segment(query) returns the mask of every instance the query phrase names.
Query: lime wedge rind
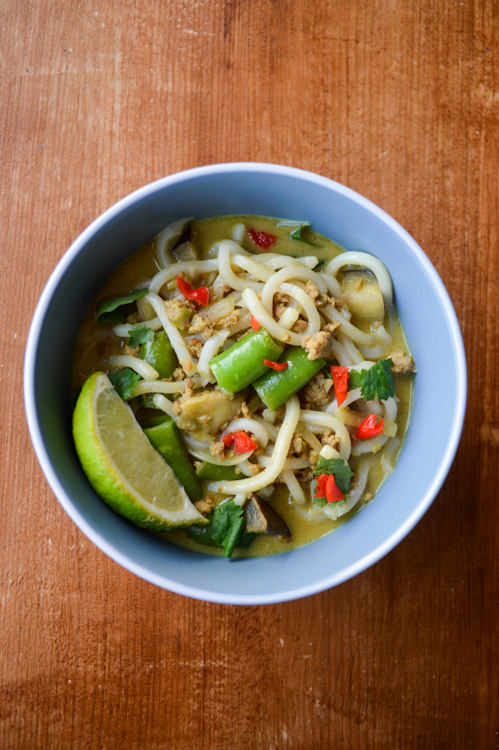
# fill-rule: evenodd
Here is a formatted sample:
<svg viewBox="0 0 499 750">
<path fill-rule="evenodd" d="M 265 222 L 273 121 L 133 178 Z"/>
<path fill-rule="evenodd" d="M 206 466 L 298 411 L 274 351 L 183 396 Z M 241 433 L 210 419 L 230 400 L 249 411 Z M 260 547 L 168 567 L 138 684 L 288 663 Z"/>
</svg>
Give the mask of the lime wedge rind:
<svg viewBox="0 0 499 750">
<path fill-rule="evenodd" d="M 105 374 L 98 372 L 88 378 L 81 391 L 73 414 L 73 433 L 76 449 L 84 471 L 93 488 L 112 509 L 137 525 L 155 531 L 164 531 L 206 523 L 206 519 L 198 512 L 166 462 L 152 446 L 140 427 L 128 405 L 124 403 Z"/>
</svg>

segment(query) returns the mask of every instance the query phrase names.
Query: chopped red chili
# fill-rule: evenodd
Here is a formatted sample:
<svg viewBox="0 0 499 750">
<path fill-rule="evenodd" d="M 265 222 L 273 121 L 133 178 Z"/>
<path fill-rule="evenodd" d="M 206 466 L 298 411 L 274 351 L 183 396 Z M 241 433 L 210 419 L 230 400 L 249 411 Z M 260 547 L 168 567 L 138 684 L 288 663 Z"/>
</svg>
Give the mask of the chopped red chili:
<svg viewBox="0 0 499 750">
<path fill-rule="evenodd" d="M 331 373 L 334 385 L 334 388 L 338 406 L 340 406 L 347 397 L 349 372 L 347 367 L 337 366 L 330 366 Z"/>
<path fill-rule="evenodd" d="M 257 319 L 252 315 L 251 314 L 250 323 L 251 327 L 256 331 L 259 331 L 261 327 L 261 326 Z"/>
<path fill-rule="evenodd" d="M 227 447 L 234 445 L 234 452 L 237 454 L 245 453 L 254 450 L 258 449 L 258 444 L 253 441 L 244 431 L 239 431 L 227 435 L 222 438 L 224 445 Z"/>
<path fill-rule="evenodd" d="M 334 475 L 329 475 L 327 480 L 326 489 L 326 498 L 328 503 L 337 502 L 344 499 L 345 497 L 341 490 L 337 487 Z"/>
<path fill-rule="evenodd" d="M 279 363 L 277 362 L 266 359 L 264 359 L 264 364 L 272 369 L 276 371 L 282 371 L 288 368 L 288 362 Z"/>
<path fill-rule="evenodd" d="M 277 236 L 263 231 L 259 231 L 252 228 L 248 229 L 248 233 L 251 239 L 257 246 L 261 248 L 266 249 L 273 245 L 277 240 Z"/>
<path fill-rule="evenodd" d="M 315 497 L 319 498 L 323 498 L 325 497 L 328 503 L 337 502 L 344 499 L 345 496 L 337 486 L 334 475 L 330 474 L 322 474 L 316 478 L 316 486 Z"/>
<path fill-rule="evenodd" d="M 369 414 L 361 423 L 358 427 L 356 433 L 356 437 L 360 440 L 366 440 L 372 437 L 374 437 L 382 433 L 384 426 L 384 419 L 381 417 L 376 424 L 377 415 L 373 414 Z"/>
<path fill-rule="evenodd" d="M 316 478 L 316 486 L 315 497 L 321 498 L 326 497 L 326 491 L 327 481 L 330 475 L 326 474 L 322 474 Z"/>
<path fill-rule="evenodd" d="M 178 276 L 176 279 L 177 285 L 181 293 L 186 299 L 194 301 L 199 305 L 204 306 L 208 304 L 209 300 L 209 289 L 205 286 L 201 286 L 195 289 L 191 284 L 185 281 L 182 277 Z"/>
</svg>

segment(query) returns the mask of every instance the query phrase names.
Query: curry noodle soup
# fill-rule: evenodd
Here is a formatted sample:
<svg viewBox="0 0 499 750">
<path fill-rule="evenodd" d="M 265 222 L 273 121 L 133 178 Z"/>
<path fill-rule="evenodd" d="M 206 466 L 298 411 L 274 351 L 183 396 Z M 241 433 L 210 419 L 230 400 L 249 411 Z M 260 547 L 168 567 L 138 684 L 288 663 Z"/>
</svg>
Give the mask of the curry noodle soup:
<svg viewBox="0 0 499 750">
<path fill-rule="evenodd" d="M 415 366 L 394 306 L 391 279 L 380 259 L 360 251 L 345 251 L 305 222 L 255 216 L 231 216 L 200 220 L 186 219 L 174 222 L 127 260 L 104 285 L 83 322 L 76 345 L 73 374 L 75 397 L 92 373 L 105 372 L 154 447 L 170 465 L 197 522 L 164 525 L 164 529 L 139 522 L 181 545 L 206 553 L 230 556 L 260 556 L 286 551 L 315 540 L 343 523 L 370 501 L 393 470 L 407 430 L 410 417 Z"/>
</svg>

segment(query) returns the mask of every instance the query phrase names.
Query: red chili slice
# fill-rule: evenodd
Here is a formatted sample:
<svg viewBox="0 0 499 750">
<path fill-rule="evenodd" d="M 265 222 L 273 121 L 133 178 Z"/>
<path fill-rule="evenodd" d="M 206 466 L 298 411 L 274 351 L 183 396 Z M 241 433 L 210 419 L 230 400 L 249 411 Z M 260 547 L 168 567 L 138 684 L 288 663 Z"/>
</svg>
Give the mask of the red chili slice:
<svg viewBox="0 0 499 750">
<path fill-rule="evenodd" d="M 288 362 L 279 363 L 277 362 L 266 359 L 264 359 L 264 364 L 272 369 L 276 371 L 282 371 L 288 368 Z"/>
<path fill-rule="evenodd" d="M 327 481 L 330 475 L 326 474 L 322 474 L 316 478 L 316 486 L 315 497 L 321 498 L 326 497 L 326 491 Z"/>
<path fill-rule="evenodd" d="M 329 475 L 327 480 L 326 487 L 326 498 L 328 503 L 339 502 L 337 501 L 343 500 L 345 496 L 337 486 L 334 475 Z"/>
<path fill-rule="evenodd" d="M 356 433 L 356 437 L 360 440 L 366 440 L 372 437 L 375 437 L 383 432 L 384 424 L 384 419 L 381 417 L 376 424 L 377 415 L 371 414 L 364 419 L 358 427 Z"/>
<path fill-rule="evenodd" d="M 334 386 L 334 388 L 338 406 L 340 406 L 347 397 L 348 389 L 348 382 L 349 372 L 347 367 L 337 366 L 331 366 L 330 368 Z"/>
<path fill-rule="evenodd" d="M 261 248 L 266 249 L 273 245 L 277 240 L 277 236 L 263 231 L 259 231 L 252 228 L 248 229 L 248 233 L 251 239 L 257 246 Z"/>
<path fill-rule="evenodd" d="M 253 441 L 244 431 L 239 431 L 227 435 L 222 438 L 223 443 L 227 447 L 234 445 L 234 452 L 237 454 L 245 453 L 254 450 L 258 449 L 258 444 Z"/>
<path fill-rule="evenodd" d="M 203 306 L 207 305 L 209 301 L 209 289 L 205 286 L 201 286 L 195 289 L 191 284 L 185 281 L 182 277 L 178 276 L 176 280 L 179 290 L 184 297 L 189 300 L 195 301 L 198 305 Z"/>
<path fill-rule="evenodd" d="M 251 314 L 250 323 L 251 327 L 256 331 L 259 331 L 261 327 L 261 326 L 257 319 L 252 315 Z"/>
</svg>

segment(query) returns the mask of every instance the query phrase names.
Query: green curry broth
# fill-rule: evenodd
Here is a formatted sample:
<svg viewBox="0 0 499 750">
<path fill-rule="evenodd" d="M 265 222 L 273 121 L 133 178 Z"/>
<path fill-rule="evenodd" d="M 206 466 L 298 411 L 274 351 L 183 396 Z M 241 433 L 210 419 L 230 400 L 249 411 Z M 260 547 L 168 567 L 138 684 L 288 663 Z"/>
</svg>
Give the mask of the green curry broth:
<svg viewBox="0 0 499 750">
<path fill-rule="evenodd" d="M 291 501 L 289 490 L 284 484 L 278 484 L 271 498 L 271 504 L 282 517 L 291 531 L 291 540 L 287 542 L 272 536 L 258 535 L 247 550 L 235 549 L 233 557 L 249 557 L 270 555 L 299 547 L 318 539 L 349 520 L 374 497 L 391 472 L 385 470 L 381 459 L 388 449 L 392 452 L 389 463 L 392 468 L 396 462 L 407 432 L 412 405 L 413 385 L 411 377 L 395 377 L 395 389 L 398 400 L 397 425 L 398 448 L 393 452 L 388 441 L 377 454 L 351 458 L 349 462 L 353 470 L 360 461 L 369 461 L 371 465 L 365 490 L 356 506 L 335 522 L 327 517 L 305 518 Z M 160 268 L 154 255 L 154 238 L 132 254 L 106 281 L 84 318 L 76 344 L 73 365 L 73 385 L 75 394 L 91 374 L 102 367 L 102 361 L 123 348 L 126 341 L 117 339 L 112 332 L 113 325 L 102 326 L 97 323 L 95 309 L 100 300 L 126 293 L 152 277 Z M 314 255 L 320 260 L 329 260 L 344 251 L 339 245 L 310 228 L 306 230 L 306 238 L 316 244 L 312 246 L 289 238 L 291 228 L 277 226 L 279 219 L 241 215 L 196 220 L 191 223 L 191 238 L 201 258 L 210 257 L 210 248 L 218 241 L 231 237 L 234 224 L 241 223 L 275 235 L 279 239 L 272 247 L 271 252 L 294 256 Z M 159 534 L 165 538 L 187 548 L 207 554 L 223 556 L 223 550 L 198 544 L 187 537 L 183 529 Z M 397 316 L 385 314 L 385 324 L 392 334 L 392 348 L 410 352 L 403 329 Z M 370 323 L 352 317 L 355 325 L 368 332 Z M 241 244 L 247 251 L 254 252 L 256 248 L 247 236 Z M 207 480 L 200 480 L 206 493 Z"/>
</svg>

